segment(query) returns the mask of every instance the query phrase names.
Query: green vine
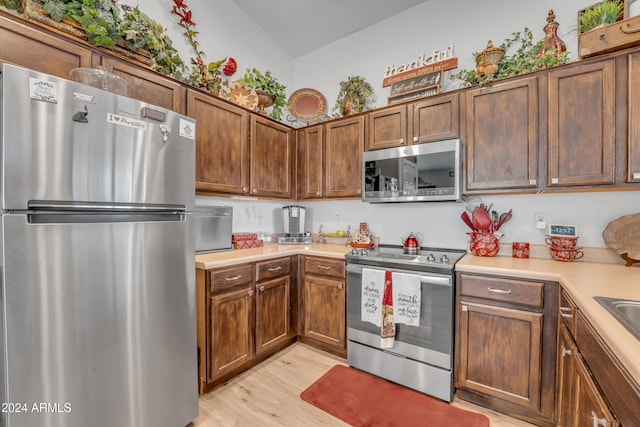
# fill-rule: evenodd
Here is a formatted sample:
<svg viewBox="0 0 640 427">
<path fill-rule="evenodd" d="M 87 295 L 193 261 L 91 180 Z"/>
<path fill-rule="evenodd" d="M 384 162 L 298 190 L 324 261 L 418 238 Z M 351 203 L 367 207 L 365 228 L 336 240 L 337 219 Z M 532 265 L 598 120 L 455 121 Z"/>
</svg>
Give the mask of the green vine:
<svg viewBox="0 0 640 427">
<path fill-rule="evenodd" d="M 549 68 L 557 65 L 566 63 L 568 56 L 568 52 L 557 53 L 556 49 L 548 49 L 543 56 L 538 55 L 545 39 L 536 42 L 533 41 L 533 34 L 526 26 L 522 32 L 515 32 L 499 46 L 505 49 L 506 54 L 504 58 L 498 65 L 498 69 L 495 74 L 477 75 L 475 69 L 471 70 L 461 70 L 457 73 L 451 75 L 449 79 L 453 81 L 458 80 L 463 82 L 463 87 L 487 84 L 492 81 L 513 76 L 532 72 L 542 68 Z M 516 48 L 512 55 L 508 55 L 509 49 Z M 480 53 L 476 52 L 473 54 L 474 58 Z"/>
</svg>

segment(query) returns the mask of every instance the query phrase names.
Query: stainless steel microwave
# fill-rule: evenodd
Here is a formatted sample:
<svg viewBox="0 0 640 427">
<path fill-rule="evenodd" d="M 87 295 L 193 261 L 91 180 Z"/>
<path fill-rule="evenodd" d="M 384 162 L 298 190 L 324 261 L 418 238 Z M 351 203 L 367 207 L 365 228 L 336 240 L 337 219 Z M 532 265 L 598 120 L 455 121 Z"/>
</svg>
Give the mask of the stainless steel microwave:
<svg viewBox="0 0 640 427">
<path fill-rule="evenodd" d="M 411 202 L 434 201 L 462 201 L 462 143 L 460 139 L 452 139 L 402 147 L 363 152 L 363 168 L 362 197 L 364 202 Z"/>
</svg>

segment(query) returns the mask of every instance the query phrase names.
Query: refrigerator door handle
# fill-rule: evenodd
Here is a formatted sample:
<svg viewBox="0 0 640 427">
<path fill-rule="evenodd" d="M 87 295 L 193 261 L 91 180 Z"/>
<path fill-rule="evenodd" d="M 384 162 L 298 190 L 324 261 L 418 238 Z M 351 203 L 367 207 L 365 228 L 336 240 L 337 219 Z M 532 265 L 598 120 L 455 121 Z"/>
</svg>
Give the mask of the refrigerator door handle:
<svg viewBox="0 0 640 427">
<path fill-rule="evenodd" d="M 138 213 L 127 212 L 121 213 L 116 213 L 112 212 L 108 213 L 92 212 L 94 213 L 80 212 L 75 213 L 65 212 L 37 212 L 35 213 L 27 213 L 27 222 L 30 224 L 57 224 L 66 223 L 70 224 L 77 223 L 99 223 L 138 222 L 182 222 L 186 220 L 187 213 L 170 212 Z"/>
<path fill-rule="evenodd" d="M 186 206 L 182 205 L 152 204 L 139 204 L 115 203 L 111 202 L 107 203 L 98 202 L 66 201 L 29 200 L 27 206 L 29 210 L 48 211 L 106 211 L 110 212 L 119 211 L 135 211 L 158 212 L 175 211 L 182 212 L 186 211 Z"/>
</svg>

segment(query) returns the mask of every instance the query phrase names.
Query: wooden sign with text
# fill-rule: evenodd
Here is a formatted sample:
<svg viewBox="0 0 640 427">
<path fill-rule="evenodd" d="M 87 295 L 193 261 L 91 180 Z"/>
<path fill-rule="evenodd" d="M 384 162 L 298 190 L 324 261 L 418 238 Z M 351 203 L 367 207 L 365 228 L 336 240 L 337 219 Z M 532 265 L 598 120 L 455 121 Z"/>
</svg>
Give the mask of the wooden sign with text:
<svg viewBox="0 0 640 427">
<path fill-rule="evenodd" d="M 382 87 L 386 87 L 396 82 L 438 71 L 444 71 L 454 69 L 458 67 L 458 58 L 451 58 L 446 60 L 422 67 L 409 70 L 383 79 Z"/>
<path fill-rule="evenodd" d="M 394 82 L 391 86 L 389 97 L 393 98 L 399 95 L 407 93 L 414 92 L 427 88 L 440 85 L 442 77 L 442 71 L 438 71 L 418 76 L 400 81 Z"/>
<path fill-rule="evenodd" d="M 437 94 L 440 86 L 431 86 L 433 87 L 424 88 L 420 90 L 407 93 L 401 94 L 397 96 L 388 98 L 388 105 L 391 105 L 420 98 Z"/>
</svg>

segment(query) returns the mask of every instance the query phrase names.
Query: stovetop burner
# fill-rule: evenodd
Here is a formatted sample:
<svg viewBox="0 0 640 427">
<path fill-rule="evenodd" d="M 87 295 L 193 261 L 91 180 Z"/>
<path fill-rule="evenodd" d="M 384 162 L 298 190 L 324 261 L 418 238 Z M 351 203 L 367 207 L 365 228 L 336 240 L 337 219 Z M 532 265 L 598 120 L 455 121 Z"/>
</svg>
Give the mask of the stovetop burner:
<svg viewBox="0 0 640 427">
<path fill-rule="evenodd" d="M 414 270 L 429 270 L 452 271 L 456 263 L 466 252 L 465 250 L 436 248 L 429 248 L 421 247 L 417 254 L 406 254 L 401 246 L 389 245 L 380 245 L 379 247 L 368 250 L 356 249 L 346 255 L 347 262 L 354 264 L 362 264 L 376 266 L 384 268 L 391 267 L 407 268 Z"/>
</svg>

